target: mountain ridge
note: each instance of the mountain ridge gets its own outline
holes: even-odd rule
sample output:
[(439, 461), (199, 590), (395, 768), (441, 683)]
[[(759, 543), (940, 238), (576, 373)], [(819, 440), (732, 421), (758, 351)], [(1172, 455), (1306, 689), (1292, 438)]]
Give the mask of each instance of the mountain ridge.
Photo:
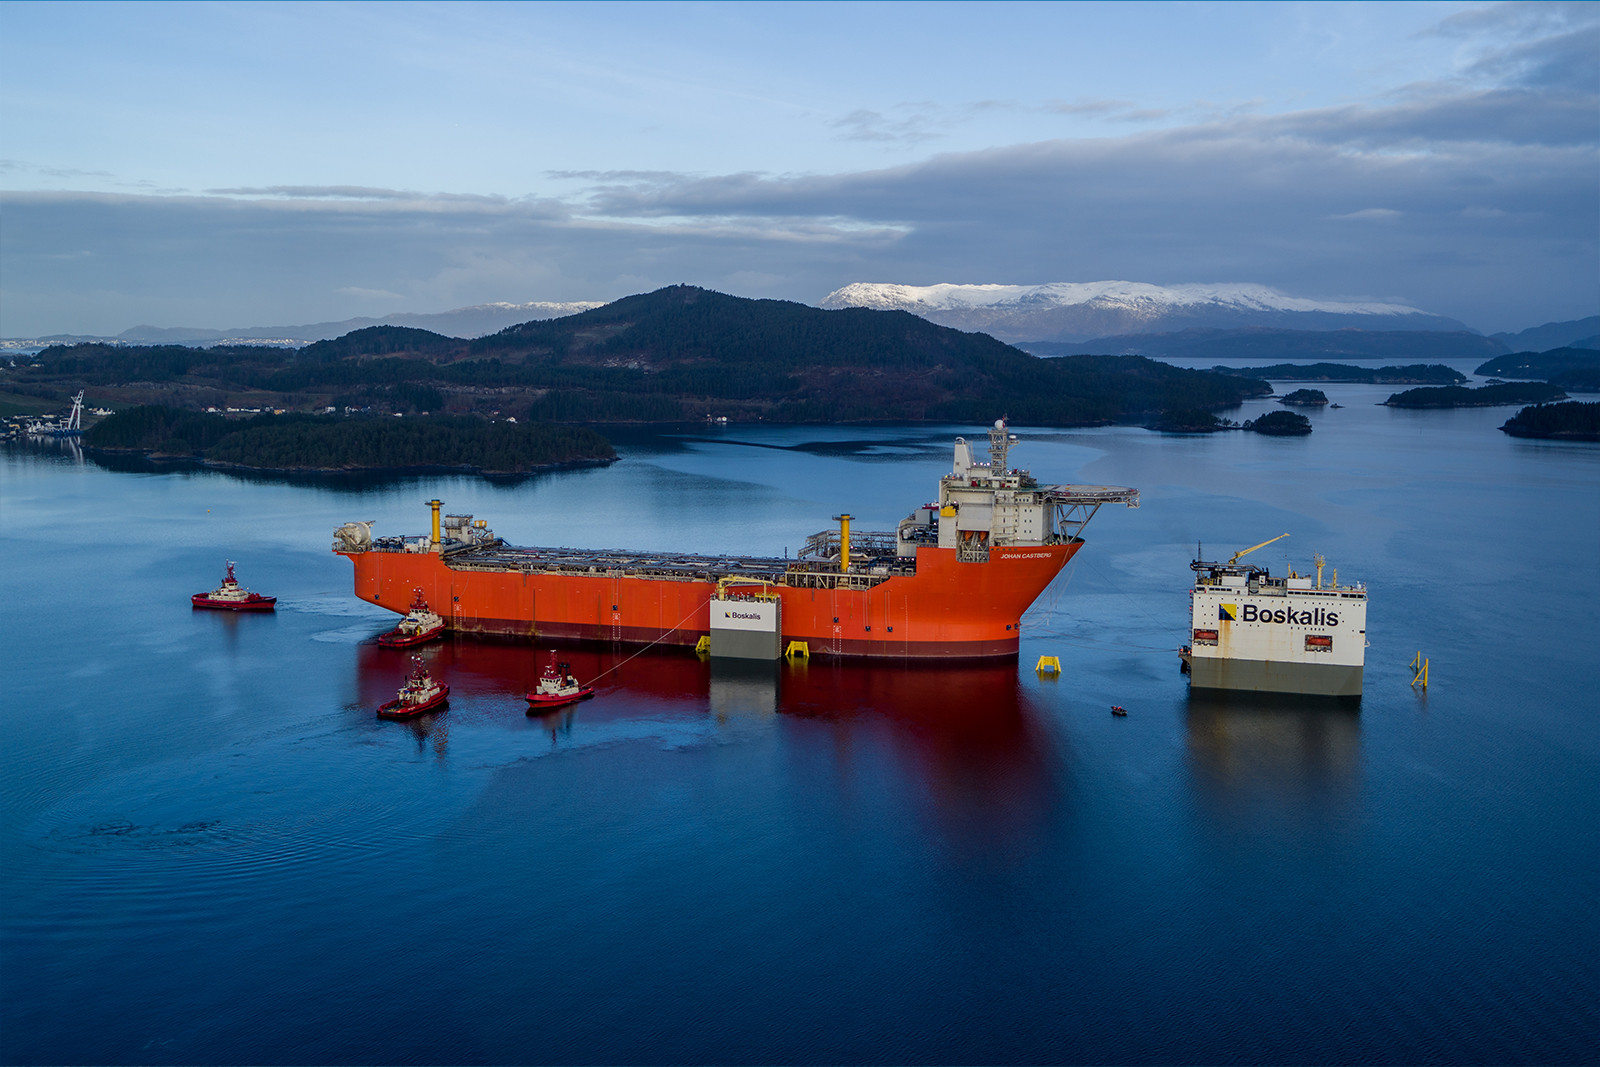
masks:
[(1296, 297), (1257, 283), (1190, 284), (1167, 286), (1117, 280), (1079, 283), (1060, 282), (1031, 285), (975, 284), (942, 284), (926, 286), (857, 282), (832, 291), (818, 305), (825, 308), (866, 307), (878, 310), (903, 310), (951, 328), (985, 332), (1009, 343), (1042, 341), (1072, 343), (1119, 335), (1174, 332), (1189, 328), (1236, 328), (1259, 327), (1308, 330), (1355, 328), (1394, 331), (1474, 332), (1461, 322), (1407, 305), (1384, 301), (1318, 300)]
[(1140, 355), (1156, 358), (1267, 359), (1278, 361), (1321, 360), (1329, 358), (1431, 360), (1454, 358), (1488, 359), (1508, 351), (1502, 342), (1473, 332), (1366, 330), (1347, 328), (1335, 330), (1294, 330), (1257, 327), (1234, 329), (1202, 329), (1193, 327), (1171, 333), (1132, 334), (1097, 338), (1087, 342), (1017, 342), (1015, 346), (1039, 356), (1065, 356), (1092, 352), (1109, 354)]
[(1552, 322), (1513, 333), (1498, 333), (1491, 335), (1506, 345), (1510, 352), (1540, 352), (1562, 347), (1593, 348), (1600, 347), (1596, 342), (1600, 340), (1600, 314), (1575, 320)]
[(243, 346), (210, 348), (85, 345), (48, 348), (27, 372), (30, 382), (62, 390), (90, 387), (120, 404), (151, 403), (314, 410), (347, 409), (382, 413), (443, 412), (559, 422), (678, 422), (709, 417), (787, 422), (989, 421), (1006, 412), (1020, 425), (1101, 425), (1176, 409), (1223, 408), (1272, 391), (1268, 383), (1118, 356), (1039, 359), (986, 335), (949, 329), (904, 312), (825, 310), (796, 302), (742, 298), (690, 286), (673, 286), (558, 319), (531, 321), (470, 341), (397, 325), (368, 327), (294, 351)]
[(144, 344), (223, 344), (231, 342), (312, 342), (337, 338), (358, 329), (379, 326), (404, 326), (467, 339), (483, 336), (529, 320), (560, 318), (605, 305), (599, 301), (578, 301), (560, 302), (535, 301), (519, 303), (497, 302), (468, 306), (435, 313), (397, 312), (378, 317), (357, 317), (343, 320), (288, 326), (258, 326), (221, 330), (208, 328), (136, 326), (113, 336), (62, 334), (42, 336), (33, 340), (52, 343), (85, 343), (108, 342)]

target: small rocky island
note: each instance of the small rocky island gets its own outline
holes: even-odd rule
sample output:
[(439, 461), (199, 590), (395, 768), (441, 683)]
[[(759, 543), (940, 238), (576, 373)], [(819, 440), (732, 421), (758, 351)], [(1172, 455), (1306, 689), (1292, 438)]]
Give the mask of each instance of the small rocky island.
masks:
[(1538, 404), (1568, 398), (1561, 388), (1542, 382), (1520, 382), (1471, 388), (1456, 386), (1411, 389), (1391, 395), (1382, 405), (1393, 407), (1416, 409), (1434, 409)]
[(1167, 411), (1145, 425), (1147, 429), (1163, 433), (1202, 434), (1228, 430), (1245, 430), (1273, 436), (1296, 436), (1310, 434), (1312, 430), (1311, 422), (1304, 416), (1290, 411), (1270, 412), (1243, 424), (1219, 417), (1204, 409), (1179, 409)]
[(1146, 428), (1157, 432), (1187, 434), (1200, 434), (1240, 428), (1238, 424), (1230, 420), (1224, 419), (1205, 409), (1187, 408), (1166, 410), (1146, 424)]
[(1279, 404), (1293, 406), (1316, 407), (1328, 405), (1328, 397), (1321, 390), (1302, 388), (1294, 391), (1279, 398)]
[(1500, 427), (1502, 431), (1513, 437), (1574, 441), (1600, 442), (1600, 402), (1568, 402), (1525, 407)]
[(1240, 428), (1262, 434), (1277, 436), (1291, 436), (1306, 435), (1312, 432), (1311, 422), (1304, 415), (1290, 411), (1274, 411), (1245, 422)]

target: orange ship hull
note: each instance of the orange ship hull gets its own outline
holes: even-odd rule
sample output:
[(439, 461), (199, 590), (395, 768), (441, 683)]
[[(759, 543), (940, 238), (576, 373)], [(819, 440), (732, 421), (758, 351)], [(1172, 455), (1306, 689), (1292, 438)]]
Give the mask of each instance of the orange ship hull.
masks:
[[(1077, 542), (993, 549), (987, 562), (958, 562), (956, 550), (918, 546), (915, 574), (893, 576), (868, 589), (769, 586), (765, 590), (781, 599), (781, 640), (805, 642), (812, 654), (869, 657), (1006, 657), (1018, 654), (1022, 616), (1083, 544)], [(693, 645), (708, 632), (716, 582), (622, 575), (525, 572), (518, 569), (454, 569), (436, 552), (341, 552), (353, 561), (355, 593), (366, 601), (404, 614), (418, 589), (454, 632), (557, 640)]]

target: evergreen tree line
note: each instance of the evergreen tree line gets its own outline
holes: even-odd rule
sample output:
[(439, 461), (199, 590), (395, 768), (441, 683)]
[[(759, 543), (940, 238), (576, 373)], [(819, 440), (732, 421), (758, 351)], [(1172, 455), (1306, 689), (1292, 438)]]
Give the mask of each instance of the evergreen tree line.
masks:
[(1566, 403), (1547, 404), (1525, 407), (1499, 428), (1513, 437), (1552, 438), (1570, 440), (1600, 441), (1600, 403), (1571, 401)]
[(213, 462), (270, 470), (317, 469), (386, 469), (416, 467), (465, 467), (489, 473), (523, 473), (554, 464), (615, 459), (615, 452), (602, 435), (582, 427), (488, 421), (462, 416), (347, 418), (305, 415), (262, 415), (242, 420), (151, 405), (126, 409), (103, 420), (86, 433), (85, 442), (91, 448), (127, 450), (201, 458)]
[(1558, 387), (1541, 382), (1521, 382), (1472, 388), (1457, 386), (1415, 388), (1391, 395), (1383, 404), (1403, 408), (1446, 408), (1519, 404), (1536, 404), (1565, 398), (1563, 391)]
[(141, 346), (83, 343), (46, 347), (38, 356), (41, 366), (53, 375), (74, 377), (90, 385), (116, 385), (131, 382), (168, 382), (191, 376), (229, 381), (245, 373), (265, 373), (292, 360), (295, 354), (293, 349), (254, 345), (225, 345), (201, 348), (178, 345)]

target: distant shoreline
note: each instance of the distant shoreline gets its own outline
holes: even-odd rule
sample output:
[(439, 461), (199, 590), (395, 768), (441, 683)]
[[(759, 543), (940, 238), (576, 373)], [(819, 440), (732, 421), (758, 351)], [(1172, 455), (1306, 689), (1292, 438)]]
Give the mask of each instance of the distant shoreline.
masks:
[(575, 459), (535, 465), (519, 471), (495, 470), (476, 465), (427, 464), (391, 466), (262, 467), (223, 461), (210, 460), (200, 456), (160, 453), (150, 450), (99, 447), (84, 445), (82, 451), (91, 456), (148, 464), (152, 468), (186, 468), (295, 477), (335, 477), (347, 475), (386, 475), (471, 474), (497, 478), (522, 477), (568, 469), (608, 467), (621, 457)]

